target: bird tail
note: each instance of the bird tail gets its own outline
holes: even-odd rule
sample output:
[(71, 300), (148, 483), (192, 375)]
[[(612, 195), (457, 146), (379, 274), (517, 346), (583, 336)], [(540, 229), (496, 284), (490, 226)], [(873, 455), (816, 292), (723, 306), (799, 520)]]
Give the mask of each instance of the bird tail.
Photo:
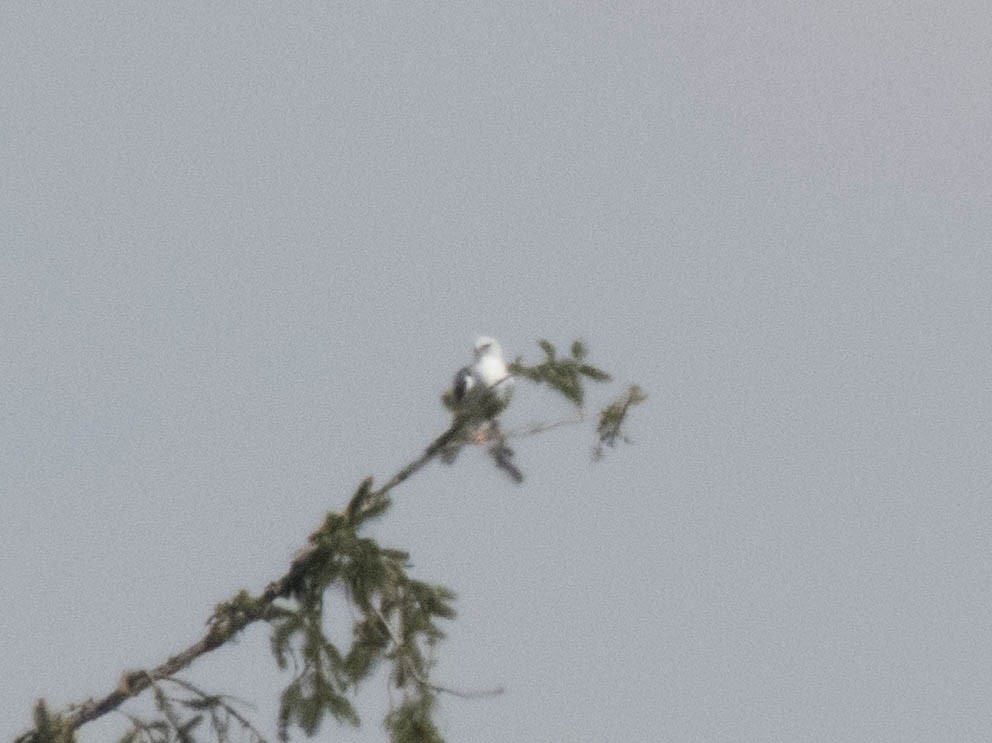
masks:
[(512, 459), (514, 455), (514, 451), (506, 444), (504, 440), (499, 440), (489, 448), (488, 452), (495, 462), (498, 468), (506, 472), (513, 481), (518, 484), (522, 483), (524, 477), (521, 471), (513, 464)]

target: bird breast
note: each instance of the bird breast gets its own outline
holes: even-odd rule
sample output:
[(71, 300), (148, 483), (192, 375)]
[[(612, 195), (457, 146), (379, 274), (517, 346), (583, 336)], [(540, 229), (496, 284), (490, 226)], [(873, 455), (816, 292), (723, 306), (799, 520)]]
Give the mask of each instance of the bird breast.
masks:
[(475, 370), (478, 380), (487, 387), (491, 387), (503, 380), (507, 375), (507, 368), (505, 363), (499, 358), (491, 355), (481, 358), (476, 366)]

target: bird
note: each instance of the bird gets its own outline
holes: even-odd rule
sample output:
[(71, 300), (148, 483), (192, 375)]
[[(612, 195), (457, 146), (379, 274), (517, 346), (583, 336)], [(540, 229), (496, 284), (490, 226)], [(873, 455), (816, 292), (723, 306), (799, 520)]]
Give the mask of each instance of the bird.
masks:
[(499, 342), (488, 336), (480, 336), (474, 343), (474, 363), (459, 369), (454, 378), (452, 388), (444, 397), (445, 404), (458, 416), (464, 416), (472, 421), (463, 435), (442, 453), (442, 460), (449, 464), (453, 462), (463, 443), (489, 444), (488, 451), (498, 468), (506, 472), (511, 479), (518, 484), (523, 481), (523, 475), (511, 460), (515, 453), (507, 444), (496, 417), (506, 406), (512, 393), (513, 381)]
[(503, 356), (502, 346), (493, 338), (488, 336), (481, 336), (475, 340), (474, 351), (474, 364), (462, 368), (456, 373), (453, 383), (453, 402), (458, 406), (487, 391), (494, 393), (500, 403), (507, 403), (511, 394), (513, 381)]

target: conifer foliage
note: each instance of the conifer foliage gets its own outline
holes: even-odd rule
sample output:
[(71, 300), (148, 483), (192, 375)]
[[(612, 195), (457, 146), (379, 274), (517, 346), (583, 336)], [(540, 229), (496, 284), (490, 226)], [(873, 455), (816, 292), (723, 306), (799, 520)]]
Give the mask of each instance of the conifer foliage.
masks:
[[(200, 656), (226, 644), (255, 621), (271, 625), (270, 648), (278, 668), (293, 673), (279, 700), (278, 739), (289, 740), (295, 730), (310, 738), (329, 720), (356, 726), (361, 720), (352, 700), (361, 683), (384, 667), (398, 699), (383, 722), (393, 743), (439, 743), (443, 740), (432, 718), (440, 694), (466, 695), (437, 685), (431, 680), (432, 652), (444, 635), (439, 622), (454, 618), (453, 593), (445, 587), (416, 580), (409, 573), (409, 555), (403, 550), (382, 546), (363, 532), (366, 526), (389, 511), (391, 491), (436, 458), (451, 463), (461, 448), (479, 442), (480, 429), (496, 464), (518, 482), (524, 478), (510, 461), (513, 454), (496, 419), (506, 405), (505, 397), (481, 396), (464, 408), (453, 404), (449, 393), (444, 399), (452, 414), (451, 425), (416, 458), (377, 489), (371, 477), (362, 482), (343, 511), (329, 513), (284, 574), (255, 596), (244, 590), (216, 607), (203, 638), (154, 669), (124, 673), (117, 688), (104, 696), (52, 713), (41, 699), (34, 708), (34, 728), (20, 736), (15, 743), (75, 743), (77, 728), (114, 710), (122, 711), (131, 724), (118, 743), (198, 743), (204, 741), (261, 743), (266, 740), (241, 710), (244, 704), (224, 695), (204, 692), (176, 675)], [(579, 340), (572, 344), (569, 356), (560, 357), (552, 343), (542, 340), (538, 344), (546, 357), (533, 367), (518, 359), (509, 366), (513, 376), (550, 387), (581, 411), (571, 422), (583, 421), (584, 381), (606, 382), (611, 376), (586, 362), (587, 349)], [(599, 412), (595, 458), (601, 457), (605, 448), (628, 440), (622, 429), (631, 408), (646, 399), (639, 387), (631, 386), (625, 394)], [(326, 631), (325, 610), (342, 611), (342, 595), (354, 619), (346, 647), (333, 643)], [(148, 691), (159, 715), (150, 721), (127, 713), (122, 704)], [(551, 424), (526, 431), (523, 435), (537, 434), (560, 424)]]

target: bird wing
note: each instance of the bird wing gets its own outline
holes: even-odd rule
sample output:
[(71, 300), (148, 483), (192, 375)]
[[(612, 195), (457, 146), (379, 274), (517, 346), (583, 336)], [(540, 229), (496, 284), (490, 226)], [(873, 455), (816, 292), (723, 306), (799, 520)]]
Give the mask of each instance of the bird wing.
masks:
[(475, 379), (471, 367), (465, 366), (456, 373), (453, 383), (454, 397), (456, 401), (461, 401), (472, 387), (475, 385)]

